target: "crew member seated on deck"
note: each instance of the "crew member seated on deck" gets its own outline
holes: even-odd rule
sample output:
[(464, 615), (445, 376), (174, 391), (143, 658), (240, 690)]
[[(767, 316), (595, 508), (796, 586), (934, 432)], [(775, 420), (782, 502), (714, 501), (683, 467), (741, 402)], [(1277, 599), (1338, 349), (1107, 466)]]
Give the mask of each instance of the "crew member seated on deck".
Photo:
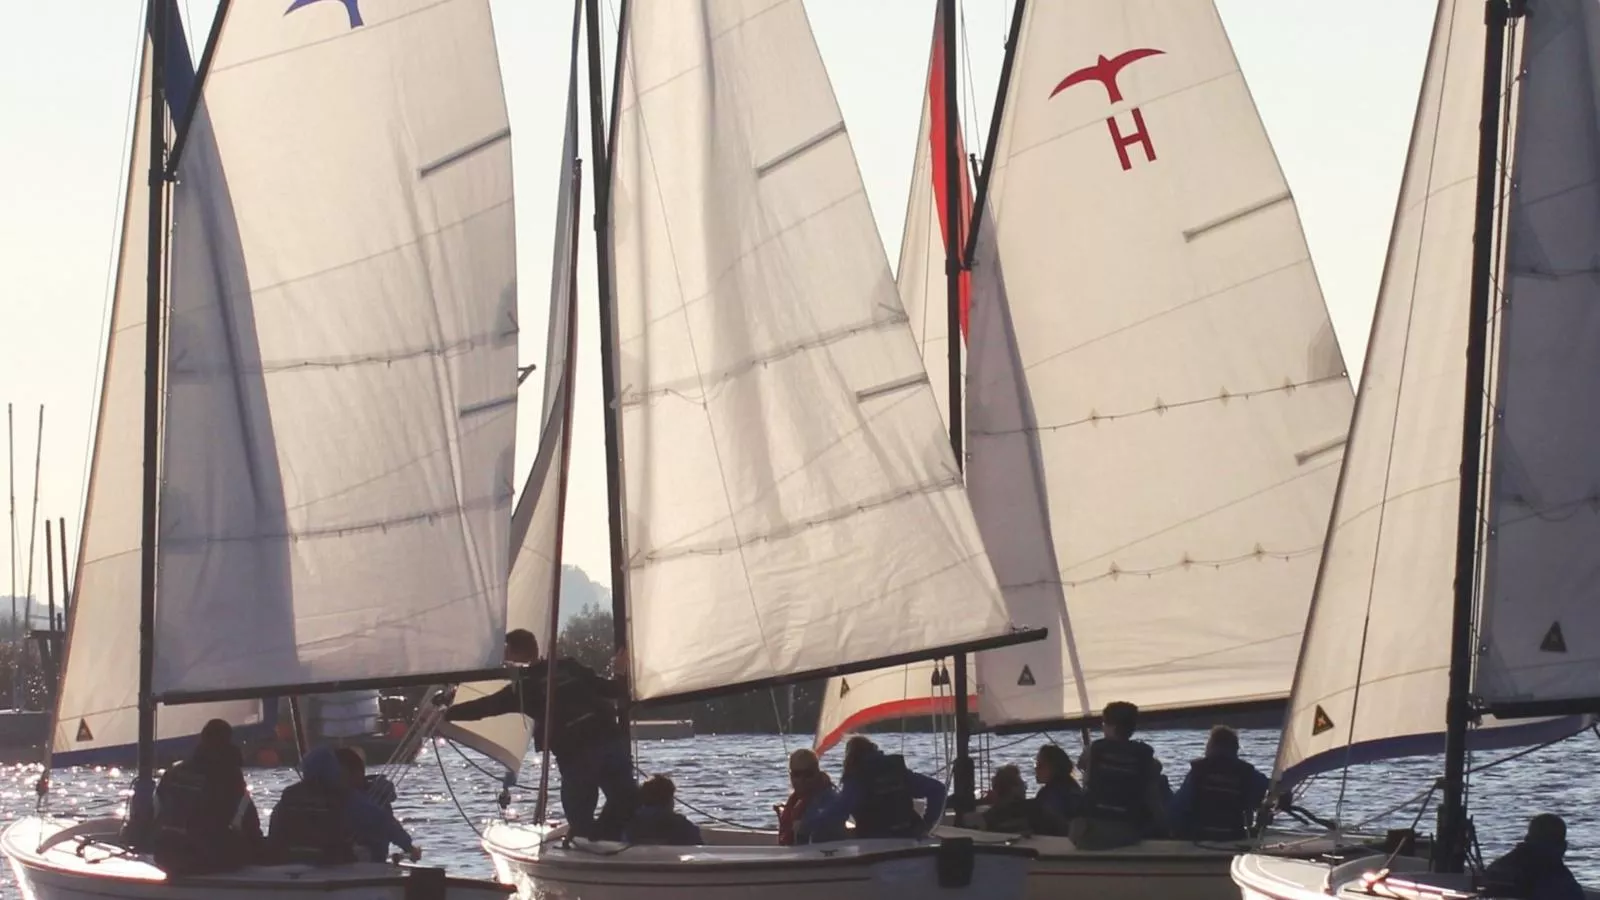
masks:
[[(840, 794), (832, 802), (811, 812), (803, 821), (804, 828), (814, 834), (841, 827), (847, 818), (854, 818), (856, 839), (917, 837), (927, 833), (940, 820), (946, 800), (944, 785), (934, 779), (909, 771), (900, 755), (884, 754), (868, 737), (854, 736), (846, 743)], [(916, 798), (926, 802), (926, 811), (919, 820), (914, 805)]]
[(1217, 726), (1211, 731), (1203, 758), (1191, 761), (1191, 769), (1170, 804), (1170, 817), (1175, 835), (1185, 839), (1204, 841), (1239, 841), (1247, 837), (1254, 815), (1260, 808), (1269, 786), (1269, 779), (1249, 763), (1238, 758), (1239, 740), (1237, 732), (1225, 726)]
[(272, 858), (281, 862), (296, 862), (317, 865), (355, 862), (356, 858), (346, 810), (348, 794), (344, 773), (334, 752), (326, 747), (319, 747), (306, 754), (300, 763), (301, 779), (283, 790), (270, 818), (267, 839)]
[[(636, 792), (627, 735), (623, 733), (613, 703), (625, 699), (625, 687), (566, 657), (554, 662), (555, 692), (553, 722), (545, 723), (546, 681), (552, 665), (541, 657), (535, 636), (523, 628), (506, 633), (505, 661), (517, 668), (513, 683), (492, 695), (456, 704), (444, 716), (451, 722), (472, 721), (518, 712), (533, 720), (535, 748), (551, 750), (560, 772), (560, 800), (572, 835), (614, 840), (620, 838), (623, 825), (631, 818)], [(598, 824), (594, 816), (601, 792), (607, 800)]]
[(261, 855), (263, 838), (258, 816), (242, 773), (242, 755), (232, 740), (232, 726), (224, 720), (214, 719), (207, 722), (191, 755), (165, 771), (155, 791), (153, 853), (157, 866), (172, 876), (226, 871), (256, 862)]
[(1084, 849), (1105, 849), (1135, 843), (1145, 838), (1166, 833), (1166, 805), (1160, 786), (1160, 767), (1149, 744), (1132, 739), (1137, 723), (1137, 706), (1117, 700), (1107, 705), (1102, 714), (1104, 736), (1094, 741), (1085, 752), (1080, 764), (1085, 780), (1085, 795), (1079, 815), (1072, 821), (1069, 834), (1075, 844)]
[(792, 752), (789, 758), (789, 774), (792, 791), (785, 803), (775, 808), (779, 820), (778, 841), (783, 846), (824, 842), (842, 839), (844, 835), (842, 824), (834, 830), (815, 832), (806, 830), (805, 816), (814, 809), (820, 809), (833, 801), (838, 794), (829, 775), (822, 770), (816, 752), (809, 748), (800, 748)]
[(1031, 830), (1030, 819), (1031, 803), (1027, 795), (1027, 786), (1017, 765), (1002, 765), (993, 772), (990, 791), (979, 800), (979, 805), (985, 807), (982, 814), (982, 828), (987, 831), (1020, 833)]
[(1584, 900), (1585, 892), (1563, 861), (1567, 849), (1566, 824), (1559, 815), (1546, 813), (1535, 816), (1529, 823), (1525, 837), (1515, 848), (1489, 865), (1485, 874), (1491, 887), (1519, 900)]
[(688, 846), (703, 843), (700, 828), (674, 809), (675, 785), (671, 779), (661, 774), (648, 779), (638, 788), (636, 810), (623, 835), (627, 843), (639, 845), (655, 845)]
[(344, 810), (358, 860), (381, 862), (387, 858), (390, 843), (396, 845), (414, 861), (421, 859), (421, 848), (416, 846), (391, 809), (395, 795), (393, 785), (383, 776), (366, 776), (365, 761), (356, 749), (341, 746), (335, 752), (345, 778), (346, 798)]
[(1040, 747), (1035, 759), (1035, 775), (1040, 787), (1032, 802), (1031, 826), (1034, 833), (1044, 835), (1063, 836), (1069, 833), (1071, 821), (1078, 813), (1082, 805), (1083, 791), (1073, 776), (1073, 765), (1067, 752), (1057, 744), (1047, 743)]

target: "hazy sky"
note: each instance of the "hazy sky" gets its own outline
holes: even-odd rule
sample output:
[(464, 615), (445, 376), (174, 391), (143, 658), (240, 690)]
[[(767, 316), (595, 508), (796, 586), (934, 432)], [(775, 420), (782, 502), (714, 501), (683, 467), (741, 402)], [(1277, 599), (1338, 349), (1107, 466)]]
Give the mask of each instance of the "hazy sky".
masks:
[[(52, 519), (64, 515), (76, 540), (121, 194), (133, 76), (143, 13), (141, 0), (97, 0), (91, 3), (8, 3), (0, 49), (0, 307), (0, 401), (16, 405), (19, 539), (25, 555), (38, 406), (46, 405), (40, 513)], [(1347, 360), (1357, 370), (1363, 353), (1435, 6), (1434, 0), (1387, 0), (1380, 16), (1322, 0), (1216, 0), (1302, 215), (1309, 243)], [(807, 0), (812, 24), (840, 101), (890, 259), (897, 257), (931, 34), (934, 0)], [(492, 0), (515, 145), (523, 362), (535, 362), (542, 348), (571, 6), (567, 0)], [(590, 298), (581, 317), (580, 381), (565, 557), (605, 583), (608, 559), (591, 265), (583, 270)], [(1014, 0), (963, 0), (974, 106), (966, 114), (970, 147), (980, 147), (1002, 56), (1005, 20)], [(216, 0), (180, 0), (195, 44), (202, 43)], [(522, 465), (530, 463), (535, 416), (524, 414), (521, 427)], [(9, 554), (0, 545), (0, 596), (9, 589)], [(35, 593), (44, 596), (42, 562), (35, 566)], [(524, 388), (537, 410), (538, 377)], [(19, 592), (28, 566), (19, 562)]]

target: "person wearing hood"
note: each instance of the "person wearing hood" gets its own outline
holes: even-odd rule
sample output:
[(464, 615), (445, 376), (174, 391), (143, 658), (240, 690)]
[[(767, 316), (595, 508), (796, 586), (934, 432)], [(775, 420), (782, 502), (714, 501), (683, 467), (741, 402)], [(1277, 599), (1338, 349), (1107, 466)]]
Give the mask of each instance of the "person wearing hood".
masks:
[(674, 809), (675, 783), (664, 775), (656, 775), (646, 780), (638, 789), (638, 801), (633, 818), (625, 829), (624, 840), (629, 844), (646, 845), (690, 846), (703, 843), (700, 828)]
[(348, 790), (343, 769), (333, 750), (321, 746), (306, 754), (300, 763), (301, 779), (283, 790), (270, 818), (267, 840), (275, 860), (315, 864), (353, 863), (356, 859), (348, 814)]
[(1584, 900), (1585, 892), (1563, 861), (1567, 846), (1565, 821), (1559, 815), (1544, 813), (1530, 820), (1524, 840), (1506, 854), (1489, 865), (1485, 874), (1491, 886), (1504, 891), (1506, 895), (1523, 900)]
[(398, 846), (413, 862), (421, 859), (421, 848), (415, 845), (408, 833), (393, 813), (391, 805), (395, 796), (392, 784), (381, 776), (366, 776), (365, 761), (356, 749), (341, 746), (334, 752), (344, 773), (347, 797), (344, 809), (358, 858), (381, 862), (387, 858), (390, 843)]
[(259, 818), (242, 774), (242, 756), (232, 739), (232, 727), (226, 721), (215, 719), (207, 722), (191, 755), (165, 771), (155, 791), (153, 853), (157, 866), (171, 875), (204, 874), (231, 870), (257, 861), (263, 841)]

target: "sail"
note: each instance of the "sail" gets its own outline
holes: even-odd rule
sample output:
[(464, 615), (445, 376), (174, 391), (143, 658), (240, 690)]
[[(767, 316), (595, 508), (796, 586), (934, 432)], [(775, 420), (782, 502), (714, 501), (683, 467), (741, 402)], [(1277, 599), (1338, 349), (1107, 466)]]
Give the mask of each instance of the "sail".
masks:
[[(575, 267), (581, 230), (579, 217), (581, 176), (579, 171), (578, 74), (579, 31), (582, 2), (575, 7), (561, 170), (557, 193), (555, 239), (551, 269), (550, 302), (546, 340), (540, 438), (534, 463), (525, 483), (512, 520), (513, 557), (508, 588), (507, 627), (525, 629), (535, 634), (542, 652), (553, 653), (557, 636), (550, 632), (550, 606), (558, 597), (561, 574), (559, 532), (562, 509), (560, 491), (568, 470), (566, 428), (574, 390)], [(441, 724), (440, 732), (490, 756), (515, 776), (532, 740), (532, 721), (519, 712), (473, 722)], [(506, 681), (484, 681), (459, 686), (455, 697), (458, 702), (484, 696), (506, 687)]]
[(229, 7), (174, 195), (155, 679), (157, 695), (263, 693), (287, 686), (395, 679), (487, 668), (501, 661), (510, 545), (517, 321), (509, 133), (487, 0), (247, 4)]
[[(54, 765), (126, 764), (137, 741), (142, 497), (148, 231), (151, 91), (149, 57), (151, 49), (147, 38), (139, 61), (140, 90), (136, 106), (111, 314), (74, 595), (69, 615), (67, 649), (57, 700), (51, 746)], [(157, 717), (157, 741), (179, 740), (197, 734), (208, 719), (222, 718), (238, 726), (262, 721), (262, 706), (256, 700), (163, 709)], [(165, 69), (170, 116), (181, 115), (193, 76), (175, 2), (169, 4), (167, 19), (174, 34), (165, 42), (170, 52)]]
[[(895, 284), (915, 336), (942, 416), (948, 428), (948, 287), (945, 273), (947, 225), (945, 127), (946, 103), (941, 15), (936, 11), (923, 104)], [(816, 736), (816, 749), (821, 754), (853, 730), (878, 722), (906, 717), (954, 714), (954, 698), (949, 685), (934, 685), (934, 675), (944, 667), (945, 660), (929, 660), (853, 677), (847, 682), (835, 676), (825, 686)], [(956, 155), (961, 177), (963, 214), (960, 222), (964, 233), (971, 214), (971, 189), (964, 149)], [(969, 295), (970, 275), (963, 273), (961, 287), (963, 303)], [(977, 709), (974, 693), (970, 709)], [(958, 149), (962, 136), (958, 127)]]
[[(1279, 784), (1284, 788), (1320, 771), (1371, 760), (1443, 751), (1462, 438), (1467, 314), (1473, 237), (1484, 37), (1483, 8), (1476, 0), (1440, 0), (1362, 376), (1361, 390), (1277, 762)], [(1577, 724), (1562, 719), (1509, 728), (1488, 718), (1468, 737), (1474, 747), (1508, 746), (1548, 739)]]
[(968, 490), (1013, 617), (1022, 624), (1048, 627), (1055, 640), (977, 655), (982, 719), (991, 726), (1056, 723), (1092, 716), (1112, 700), (1130, 701), (1151, 712), (1281, 702), (1289, 690), (1352, 404), (1351, 390), (1290, 193), (1211, 0), (1030, 3), (1020, 30), (974, 264), (968, 362)]
[(1595, 247), (1600, 244), (1600, 26), (1600, 11), (1591, 1), (1543, 0), (1518, 25), (1523, 49), (1514, 126), (1513, 185), (1510, 192), (1494, 400), (1485, 595), (1478, 624), (1480, 637), (1474, 692), (1489, 706), (1549, 707), (1600, 698), (1600, 602), (1596, 602), (1595, 547), (1600, 546), (1600, 509), (1595, 503), (1594, 461), (1600, 458), (1600, 419), (1594, 415), (1591, 387), (1600, 388), (1600, 312), (1595, 311)]
[(636, 699), (659, 699), (917, 656), (1009, 634), (1009, 627), (903, 306), (899, 301), (839, 110), (799, 0), (664, 0), (633, 5), (626, 41), (612, 208), (625, 492), (631, 675)]
[[(896, 277), (897, 288), (926, 366), (942, 416), (948, 421), (948, 289), (946, 273), (947, 198), (947, 158), (945, 140), (946, 97), (941, 16), (936, 15), (923, 106)], [(972, 192), (961, 127), (957, 124), (957, 155), (954, 162), (960, 174), (961, 229), (963, 237), (971, 214)], [(963, 332), (966, 326), (971, 273), (963, 273), (960, 286)]]
[[(830, 678), (826, 686), (814, 741), (815, 752), (823, 754), (855, 732), (875, 723), (922, 717), (946, 717), (954, 715), (955, 707), (952, 660), (940, 659)], [(969, 709), (977, 709), (978, 695), (973, 690), (969, 694)], [(969, 654), (969, 672), (973, 666)]]

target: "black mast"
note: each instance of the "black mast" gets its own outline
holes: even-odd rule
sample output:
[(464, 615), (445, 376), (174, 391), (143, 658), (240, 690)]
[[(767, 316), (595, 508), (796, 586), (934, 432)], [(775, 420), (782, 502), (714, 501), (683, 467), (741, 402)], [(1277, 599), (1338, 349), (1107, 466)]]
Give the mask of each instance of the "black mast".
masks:
[(135, 840), (143, 839), (152, 816), (154, 753), (156, 707), (153, 692), (153, 639), (156, 580), (157, 495), (159, 484), (159, 447), (160, 373), (162, 343), (165, 200), (166, 103), (164, 85), (164, 60), (168, 34), (168, 0), (147, 0), (147, 35), (150, 42), (151, 94), (149, 132), (146, 340), (143, 453), (138, 693), (137, 772), (133, 801), (130, 805), (129, 827)]
[(1498, 156), (1507, 19), (1522, 14), (1522, 0), (1485, 0), (1486, 37), (1484, 57), (1473, 253), (1470, 288), (1454, 590), (1450, 642), (1449, 692), (1447, 701), (1445, 766), (1439, 817), (1439, 837), (1434, 854), (1434, 869), (1443, 872), (1461, 872), (1465, 866), (1468, 824), (1465, 807), (1466, 737), (1473, 711), (1470, 698), (1473, 651), (1473, 621), (1479, 513), (1479, 489), (1490, 296), (1493, 288)]
[[(629, 648), (626, 554), (623, 539), (623, 492), (621, 458), (621, 411), (618, 396), (610, 236), (609, 231), (611, 172), (610, 147), (604, 103), (598, 0), (585, 0), (592, 166), (595, 204), (594, 223), (595, 228), (605, 452), (610, 548), (613, 633), (615, 647), (619, 657), (626, 660)], [(629, 731), (629, 703), (625, 699), (618, 710), (624, 735)], [(631, 696), (631, 671), (618, 671), (617, 676), (628, 689), (624, 696)], [(626, 9), (619, 27), (618, 64), (620, 72), (623, 33), (626, 27)]]
[[(956, 0), (940, 0), (939, 23), (944, 134), (945, 265), (947, 288), (948, 398), (950, 441), (958, 470), (964, 468), (963, 398), (961, 372), (962, 344), (961, 288), (963, 275), (961, 221), (963, 210), (961, 189), (963, 166), (958, 148), (959, 118), (955, 30)], [(967, 655), (963, 652), (954, 655), (953, 678), (955, 713), (956, 758), (960, 765), (953, 766), (953, 808), (957, 813), (971, 810), (975, 805), (975, 787), (970, 758), (971, 731)]]

